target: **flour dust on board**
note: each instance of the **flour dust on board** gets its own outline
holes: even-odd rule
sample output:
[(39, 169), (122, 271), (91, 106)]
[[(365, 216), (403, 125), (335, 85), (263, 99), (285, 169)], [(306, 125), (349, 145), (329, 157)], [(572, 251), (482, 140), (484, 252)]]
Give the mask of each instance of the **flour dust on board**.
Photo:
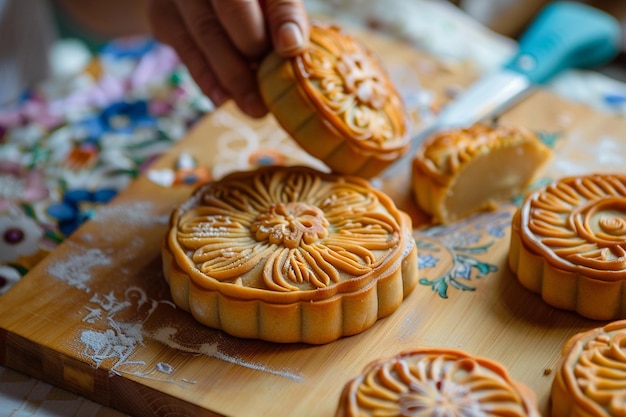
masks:
[[(167, 347), (165, 357), (180, 360), (180, 355), (218, 359), (245, 368), (300, 382), (304, 379), (298, 371), (275, 369), (258, 361), (244, 359), (239, 341), (220, 332), (199, 325), (172, 303), (162, 272), (159, 253), (160, 243), (138, 237), (150, 235), (151, 229), (158, 228), (163, 232), (165, 215), (154, 213), (151, 203), (135, 202), (107, 208), (103, 217), (94, 219), (96, 230), (90, 229), (67, 242), (68, 256), (49, 265), (47, 270), (51, 277), (78, 291), (72, 302), (84, 295), (83, 316), (74, 340), (67, 343), (96, 368), (106, 368), (112, 374), (124, 374), (181, 385), (198, 383), (192, 378), (188, 378), (167, 359), (149, 363), (143, 359), (135, 359), (155, 344)], [(148, 259), (145, 264), (140, 264), (139, 259)], [(111, 230), (124, 231), (112, 235)], [(137, 276), (148, 278), (138, 280)]]

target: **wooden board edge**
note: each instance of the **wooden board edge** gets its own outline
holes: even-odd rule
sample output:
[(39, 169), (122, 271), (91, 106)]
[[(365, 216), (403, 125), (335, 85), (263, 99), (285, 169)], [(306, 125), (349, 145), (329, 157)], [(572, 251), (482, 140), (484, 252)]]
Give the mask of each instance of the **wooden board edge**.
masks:
[(40, 346), (23, 337), (0, 328), (0, 365), (27, 375), (121, 412), (137, 417), (181, 416), (220, 417), (224, 416), (181, 399), (177, 398), (128, 378), (113, 374), (102, 368), (96, 368), (48, 347)]

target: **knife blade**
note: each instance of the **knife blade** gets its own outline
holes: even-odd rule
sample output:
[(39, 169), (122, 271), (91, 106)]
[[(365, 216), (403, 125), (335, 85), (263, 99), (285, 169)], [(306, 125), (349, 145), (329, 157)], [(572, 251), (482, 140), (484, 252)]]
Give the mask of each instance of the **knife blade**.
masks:
[(542, 9), (536, 18), (520, 38), (517, 52), (503, 67), (479, 79), (449, 104), (444, 107), (434, 120), (427, 125), (411, 139), (408, 151), (380, 175), (381, 180), (392, 179), (411, 166), (407, 162), (412, 159), (420, 145), (429, 137), (437, 132), (448, 129), (465, 127), (496, 117), (532, 92), (539, 85), (543, 84), (562, 71), (572, 68), (594, 68), (607, 62), (616, 56), (619, 50), (621, 31), (620, 24), (613, 16), (585, 4), (566, 1), (552, 2)]

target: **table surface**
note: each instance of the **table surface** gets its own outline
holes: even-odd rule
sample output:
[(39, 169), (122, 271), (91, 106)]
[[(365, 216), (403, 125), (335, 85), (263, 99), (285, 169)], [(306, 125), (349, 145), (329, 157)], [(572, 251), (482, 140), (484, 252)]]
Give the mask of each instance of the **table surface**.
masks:
[[(210, 103), (203, 97), (168, 48), (144, 40), (130, 44), (119, 43), (81, 69), (81, 76), (71, 83), (66, 80), (50, 80), (12, 112), (0, 113), (0, 185), (5, 191), (0, 192), (0, 225), (19, 225), (27, 237), (23, 246), (9, 248), (0, 255), (0, 276), (5, 278), (2, 293), (49, 254), (108, 201), (121, 192), (141, 173), (148, 173), (151, 162), (178, 141), (199, 118), (213, 110)], [(496, 67), (511, 54), (515, 44), (484, 29), (452, 8), (427, 2), (416, 1), (412, 6), (421, 12), (409, 23), (405, 18), (411, 10), (402, 9), (375, 25), (378, 29), (410, 41), (416, 48), (427, 52), (450, 65), (468, 62), (477, 74)], [(12, 416), (117, 416), (121, 413), (7, 368), (0, 367), (0, 414)], [(571, 71), (556, 79), (548, 88), (569, 100), (582, 101), (598, 110), (622, 117), (625, 86), (593, 72)], [(353, 9), (349, 2), (332, 10), (330, 2), (309, 2), (312, 11), (331, 15), (345, 23), (364, 25), (378, 15), (374, 7)], [(152, 180), (166, 186), (172, 182), (177, 172), (175, 168), (151, 173)], [(426, 90), (408, 98), (421, 106), (436, 105)], [(450, 94), (457, 93), (461, 86), (449, 85)], [(219, 176), (219, 166), (213, 175)]]

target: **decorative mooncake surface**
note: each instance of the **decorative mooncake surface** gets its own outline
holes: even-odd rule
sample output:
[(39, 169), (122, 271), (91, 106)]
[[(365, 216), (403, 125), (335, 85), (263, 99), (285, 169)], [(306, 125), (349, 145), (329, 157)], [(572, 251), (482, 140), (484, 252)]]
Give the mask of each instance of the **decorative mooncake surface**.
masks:
[(564, 178), (529, 195), (514, 216), (509, 261), (512, 270), (524, 286), (540, 294), (547, 303), (559, 308), (575, 311), (588, 318), (603, 320), (626, 318), (626, 205), (626, 175), (599, 174)]
[(325, 174), (303, 167), (267, 167), (256, 171), (236, 173), (198, 188), (189, 200), (172, 213), (170, 231), (163, 249), (164, 271), (176, 305), (192, 313), (199, 322), (237, 336), (283, 342), (324, 343), (368, 329), (379, 318), (391, 314), (417, 283), (417, 249), (412, 236), (411, 219), (398, 209), (389, 198), (360, 178)]
[(579, 416), (584, 417), (603, 417), (622, 416), (626, 415), (626, 350), (626, 320), (621, 320), (574, 336), (564, 345), (562, 358), (552, 386), (551, 397), (551, 417), (557, 417)]
[(433, 216), (433, 221), (439, 223), (449, 223), (476, 212), (494, 207), (497, 203), (511, 197), (525, 188), (535, 179), (539, 171), (551, 156), (551, 152), (534, 133), (524, 128), (503, 126), (493, 127), (477, 124), (467, 128), (453, 129), (437, 133), (428, 139), (419, 149), (413, 161), (413, 174), (412, 185), (415, 198), (422, 209)]
[(539, 417), (534, 393), (525, 386), (511, 380), (507, 372), (500, 364), (487, 359), (477, 358), (458, 350), (439, 348), (420, 348), (402, 353), (390, 359), (376, 361), (366, 367), (363, 373), (345, 385), (335, 417), (399, 416), (437, 416), (460, 417), (495, 416), (517, 417), (526, 416)]
[(287, 60), (273, 53), (265, 59), (259, 71), (259, 82), (262, 95), (268, 107), (278, 121), (307, 152), (323, 161), (335, 172), (370, 177), (375, 175), (402, 155), (408, 148), (408, 143), (406, 111), (401, 98), (376, 56), (362, 44), (335, 26), (326, 26), (315, 24), (311, 28), (310, 48), (300, 55)]

